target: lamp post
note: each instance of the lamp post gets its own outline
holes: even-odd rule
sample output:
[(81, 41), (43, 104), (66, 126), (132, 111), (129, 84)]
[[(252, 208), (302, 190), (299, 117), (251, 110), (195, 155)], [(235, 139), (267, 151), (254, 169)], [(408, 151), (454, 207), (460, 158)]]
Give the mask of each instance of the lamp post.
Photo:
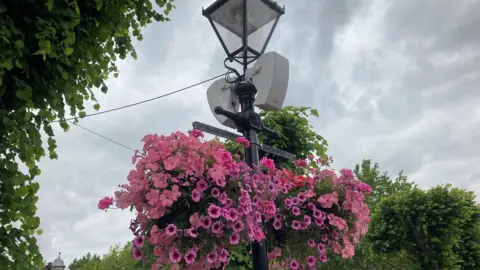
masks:
[[(259, 164), (259, 146), (257, 132), (269, 132), (275, 134), (275, 132), (265, 127), (260, 117), (254, 110), (254, 103), (257, 91), (251, 80), (245, 76), (248, 65), (254, 62), (264, 53), (280, 17), (284, 14), (284, 9), (271, 0), (218, 0), (202, 11), (203, 15), (208, 19), (227, 56), (224, 62), (225, 67), (232, 73), (236, 73), (236, 78), (230, 82), (234, 83), (234, 91), (239, 100), (241, 107), (241, 112), (236, 113), (228, 111), (220, 107), (215, 107), (214, 112), (227, 117), (233, 120), (239, 132), (243, 133), (244, 137), (250, 141), (250, 148), (245, 148), (245, 162), (250, 166)], [(262, 243), (255, 242), (251, 243), (253, 264), (254, 270), (268, 270), (268, 265), (266, 244), (264, 240)], [(243, 69), (241, 74), (235, 69), (227, 65), (227, 61), (240, 63)], [(240, 44), (231, 45), (231, 41), (236, 41)], [(262, 30), (270, 30), (267, 32), (262, 34)]]

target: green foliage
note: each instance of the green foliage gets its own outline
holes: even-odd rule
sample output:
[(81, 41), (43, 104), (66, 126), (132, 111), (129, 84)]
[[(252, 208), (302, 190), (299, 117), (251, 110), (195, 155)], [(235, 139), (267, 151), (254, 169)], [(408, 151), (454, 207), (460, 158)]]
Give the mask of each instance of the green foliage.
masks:
[(473, 193), (447, 185), (445, 186), (438, 186), (427, 191), (416, 188), (404, 193), (394, 195), (382, 200), (372, 218), (371, 231), (368, 236), (373, 245), (374, 251), (392, 255), (402, 251), (407, 253), (416, 260), (422, 269), (480, 269), (480, 207), (476, 201)]
[[(115, 62), (118, 58), (123, 59), (128, 55), (137, 58), (132, 43), (132, 37), (142, 40), (140, 28), (154, 21), (168, 21), (168, 14), (174, 7), (171, 0), (155, 0), (164, 13), (158, 13), (149, 0), (126, 0), (122, 1), (106, 0), (24, 0), (22, 1), (0, 1), (0, 208), (2, 214), (0, 220), (0, 264), (3, 269), (31, 269), (42, 264), (42, 258), (39, 252), (35, 237), (40, 221), (36, 214), (37, 191), (40, 185), (32, 180), (41, 173), (36, 163), (48, 150), (49, 157), (53, 159), (57, 158), (55, 141), (51, 121), (60, 119), (60, 126), (67, 131), (69, 127), (65, 119), (68, 109), (71, 117), (85, 116), (85, 101), (96, 102), (94, 90), (100, 88), (103, 93), (107, 92), (105, 81), (111, 74), (118, 77), (118, 72)], [(23, 173), (16, 162), (18, 159), (27, 166), (28, 173)], [(42, 145), (41, 129), (47, 136), (47, 150)], [(99, 105), (95, 104), (94, 109), (99, 110)]]
[[(295, 154), (298, 159), (305, 159), (308, 154), (313, 154), (319, 157), (327, 157), (326, 153), (328, 145), (326, 140), (320, 134), (316, 133), (312, 126), (309, 123), (309, 117), (319, 117), (318, 111), (309, 107), (299, 107), (287, 106), (280, 110), (276, 111), (262, 111), (260, 114), (266, 126), (274, 130), (278, 133), (279, 137), (274, 137), (267, 133), (258, 134), (259, 142)], [(277, 167), (284, 168), (293, 168), (288, 160), (271, 154), (264, 155), (274, 160)], [(226, 142), (226, 148), (232, 153), (243, 153), (243, 148), (237, 144), (230, 142)]]
[(253, 265), (251, 256), (249, 252), (250, 252), (250, 246), (235, 246), (229, 249), (230, 261), (230, 262), (226, 269), (231, 270), (244, 270), (253, 269)]
[(417, 186), (413, 183), (408, 181), (408, 178), (401, 171), (394, 180), (389, 177), (387, 172), (380, 173), (378, 162), (372, 165), (371, 160), (363, 160), (361, 164), (356, 164), (354, 171), (358, 178), (372, 187), (373, 192), (371, 196), (368, 198), (367, 202), (371, 210), (372, 210), (379, 201), (383, 198), (387, 197), (391, 195), (406, 192)]
[[(260, 142), (277, 148), (295, 154), (297, 159), (305, 159), (309, 153), (320, 157), (327, 158), (326, 154), (328, 145), (326, 140), (319, 134), (317, 133), (309, 123), (309, 117), (319, 117), (318, 111), (309, 107), (299, 107), (287, 106), (281, 110), (268, 112), (264, 111), (260, 113), (266, 126), (278, 132), (278, 137), (272, 137), (271, 135), (264, 133), (259, 134), (259, 140)], [(278, 167), (290, 167), (291, 163), (282, 158), (268, 154), (268, 158), (273, 158)]]
[[(403, 251), (399, 251), (393, 255), (375, 252), (372, 248), (372, 244), (368, 236), (372, 233), (372, 229), (370, 225), (370, 229), (367, 234), (367, 238), (362, 239), (360, 243), (356, 248), (355, 255), (352, 259), (346, 260), (339, 257), (334, 257), (321, 269), (356, 269), (360, 270), (383, 269), (394, 269), (415, 270), (420, 268), (407, 252)], [(354, 171), (358, 178), (372, 187), (373, 193), (366, 199), (373, 216), (376, 211), (378, 203), (384, 198), (397, 194), (401, 194), (409, 191), (415, 188), (415, 184), (408, 181), (407, 177), (401, 172), (393, 179), (389, 177), (387, 172), (381, 172), (378, 163), (373, 164), (371, 160), (363, 160), (361, 164), (356, 165)]]
[(80, 270), (90, 266), (100, 264), (101, 260), (101, 257), (96, 254), (93, 254), (93, 257), (90, 252), (78, 259), (76, 257), (72, 262), (72, 263), (68, 266), (69, 270)]
[(69, 270), (137, 270), (150, 270), (150, 267), (134, 261), (130, 254), (131, 243), (129, 242), (122, 246), (118, 245), (112, 246), (106, 254), (101, 257), (95, 254), (93, 256), (89, 253), (79, 259), (75, 259), (69, 266)]

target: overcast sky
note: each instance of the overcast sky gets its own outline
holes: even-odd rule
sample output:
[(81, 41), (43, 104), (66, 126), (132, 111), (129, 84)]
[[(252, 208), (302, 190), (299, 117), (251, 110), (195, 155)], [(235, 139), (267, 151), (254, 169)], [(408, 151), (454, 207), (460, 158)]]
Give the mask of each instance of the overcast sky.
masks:
[[(283, 1), (279, 4), (286, 4), (286, 13), (280, 21), (268, 49), (277, 51), (290, 60), (290, 79), (286, 105), (310, 106), (320, 110), (320, 119), (312, 119), (312, 126), (329, 141), (329, 152), (336, 160), (335, 167), (352, 167), (366, 157), (372, 159), (391, 174), (404, 170), (411, 180), (423, 187), (448, 183), (472, 190), (480, 195), (480, 92), (480, 31), (480, 1), (424, 0), (383, 1), (304, 0)], [(132, 214), (118, 210), (105, 213), (97, 209), (97, 200), (114, 192), (118, 184), (125, 183), (133, 152), (73, 126), (66, 134), (57, 128), (58, 160), (43, 159), (41, 164), (39, 213), (44, 234), (38, 239), (45, 259), (52, 261), (60, 251), (66, 263), (88, 252), (104, 254), (111, 245), (132, 239), (128, 227)], [(108, 95), (97, 94), (103, 110), (108, 109), (160, 95), (223, 73), (224, 54), (207, 20), (201, 16), (201, 9), (214, 1), (178, 1), (170, 23), (154, 23), (144, 30), (144, 40), (136, 45), (139, 60), (128, 59), (120, 63), (120, 78), (108, 81), (109, 91)], [(141, 147), (140, 139), (147, 133), (166, 134), (177, 130), (187, 131), (194, 120), (219, 126), (209, 110), (205, 93), (208, 83), (190, 90), (143, 105), (82, 120), (79, 124), (133, 148)]]

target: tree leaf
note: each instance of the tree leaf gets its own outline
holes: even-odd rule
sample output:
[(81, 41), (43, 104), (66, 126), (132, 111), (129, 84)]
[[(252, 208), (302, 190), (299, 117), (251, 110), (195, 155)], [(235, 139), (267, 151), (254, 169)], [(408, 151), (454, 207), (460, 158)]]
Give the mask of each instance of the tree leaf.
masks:
[(17, 40), (16, 42), (15, 40), (15, 44), (14, 42), (16, 48), (19, 49), (23, 49), (24, 47), (24, 42), (21, 40)]
[(64, 50), (65, 54), (68, 56), (73, 53), (73, 48), (69, 47), (66, 47)]

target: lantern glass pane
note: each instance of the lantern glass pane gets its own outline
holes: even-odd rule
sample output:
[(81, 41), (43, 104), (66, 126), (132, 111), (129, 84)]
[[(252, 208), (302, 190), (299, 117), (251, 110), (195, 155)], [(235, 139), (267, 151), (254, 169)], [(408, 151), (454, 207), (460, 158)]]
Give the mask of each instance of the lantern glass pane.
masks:
[[(243, 38), (243, 27), (244, 11), (243, 4), (244, 0), (230, 0), (216, 10), (212, 12), (210, 16), (212, 20), (240, 38)], [(247, 0), (247, 37), (257, 31), (270, 22), (272, 22), (278, 16), (277, 12), (261, 1), (259, 0)], [(267, 36), (263, 37), (266, 39)]]

